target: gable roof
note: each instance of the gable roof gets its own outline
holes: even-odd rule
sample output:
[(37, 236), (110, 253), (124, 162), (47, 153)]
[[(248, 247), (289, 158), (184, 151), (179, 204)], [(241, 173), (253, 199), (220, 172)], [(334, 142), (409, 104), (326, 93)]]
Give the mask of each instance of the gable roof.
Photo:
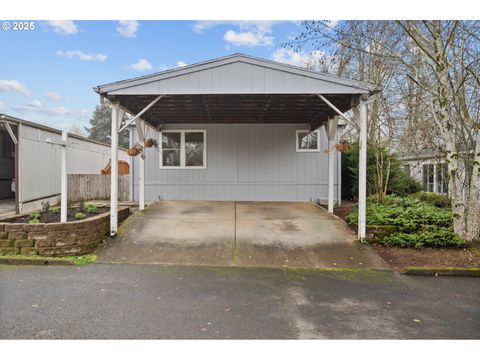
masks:
[(374, 85), (362, 82), (322, 73), (286, 64), (237, 53), (232, 55), (181, 67), (156, 73), (102, 85), (93, 88), (96, 92), (103, 95), (178, 94), (237, 94), (274, 93), (285, 94), (289, 93), (298, 94), (316, 93), (333, 94), (367, 94), (378, 91)]

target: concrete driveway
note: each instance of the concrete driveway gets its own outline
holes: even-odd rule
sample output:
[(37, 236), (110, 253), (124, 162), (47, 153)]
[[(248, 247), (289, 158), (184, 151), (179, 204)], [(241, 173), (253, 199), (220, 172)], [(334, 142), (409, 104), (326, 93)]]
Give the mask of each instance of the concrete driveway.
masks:
[(144, 212), (139, 212), (132, 216), (120, 227), (118, 237), (108, 240), (96, 253), (100, 262), (157, 263), (207, 265), (231, 265), (273, 267), (298, 267), (331, 268), (340, 267), (386, 269), (387, 265), (369, 248), (358, 243), (355, 236), (342, 220), (330, 214), (324, 209), (314, 204), (303, 202), (237, 202), (215, 201), (162, 201), (151, 204)]

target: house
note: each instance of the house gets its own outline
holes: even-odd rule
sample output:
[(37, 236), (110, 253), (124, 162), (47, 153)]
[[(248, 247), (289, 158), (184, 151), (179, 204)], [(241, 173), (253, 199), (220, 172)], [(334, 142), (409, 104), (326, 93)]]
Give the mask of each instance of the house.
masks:
[[(5, 114), (0, 114), (0, 212), (3, 216), (7, 213), (14, 213), (21, 214), (40, 209), (42, 201), (48, 201), (53, 205), (60, 201), (61, 175), (61, 148), (62, 132), (56, 129), (10, 116)], [(100, 174), (102, 169), (108, 164), (111, 155), (110, 145), (98, 142), (73, 134), (68, 134), (67, 161), (67, 171), (68, 175), (81, 174)], [(129, 162), (130, 160), (125, 151), (120, 151), (120, 160)]]
[(406, 174), (418, 181), (423, 185), (423, 191), (437, 193), (448, 193), (447, 178), (447, 169), (445, 161), (445, 156), (440, 154), (433, 149), (427, 148), (416, 152), (415, 154), (404, 154), (399, 159), (402, 163)]
[[(366, 144), (367, 98), (379, 90), (369, 84), (241, 54), (228, 56), (145, 76), (103, 85), (94, 88), (104, 101), (108, 101), (112, 108), (112, 159), (115, 159), (119, 133), (135, 122), (136, 130), (131, 137), (131, 144), (142, 143), (148, 138), (158, 139), (158, 148), (153, 147), (145, 150), (145, 159), (137, 156), (133, 162), (133, 198), (138, 200), (142, 210), (145, 200), (172, 199), (187, 199), (252, 201), (271, 200), (327, 202), (329, 211), (333, 213), (333, 205), (340, 197), (340, 155), (335, 149), (338, 121), (342, 118), (359, 126), (362, 144)], [(366, 147), (362, 145), (360, 161), (360, 237), (364, 237), (364, 215)], [(117, 223), (115, 212), (111, 212), (111, 233), (115, 235)], [(134, 116), (127, 124), (119, 125), (125, 111)], [(117, 182), (112, 175), (112, 194), (116, 193)], [(117, 208), (117, 199), (112, 195), (110, 207)], [(343, 114), (352, 108), (355, 118)]]

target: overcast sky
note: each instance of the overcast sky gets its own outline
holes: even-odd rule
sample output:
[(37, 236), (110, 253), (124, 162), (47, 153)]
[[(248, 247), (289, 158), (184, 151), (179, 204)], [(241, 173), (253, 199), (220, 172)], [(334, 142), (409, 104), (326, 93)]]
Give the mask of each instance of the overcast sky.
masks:
[(302, 30), (300, 22), (249, 21), (245, 22), (187, 21), (35, 21), (35, 30), (0, 30), (0, 41), (2, 48), (0, 59), (0, 112), (61, 129), (69, 129), (73, 124), (86, 126), (99, 99), (92, 89), (94, 86), (198, 62), (239, 52), (298, 65), (303, 65), (303, 56), (284, 49), (280, 45)]

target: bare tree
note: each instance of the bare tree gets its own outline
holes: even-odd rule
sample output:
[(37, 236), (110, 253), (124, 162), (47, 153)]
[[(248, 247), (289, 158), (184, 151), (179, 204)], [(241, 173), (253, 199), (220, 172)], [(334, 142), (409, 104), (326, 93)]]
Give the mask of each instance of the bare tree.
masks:
[(389, 158), (384, 158), (379, 150), (382, 146), (391, 152), (402, 147), (411, 150), (434, 147), (445, 156), (448, 170), (448, 187), (454, 215), (454, 228), (456, 233), (467, 241), (478, 239), (480, 234), (480, 147), (479, 143), (480, 81), (479, 71), (480, 51), (480, 21), (342, 21), (334, 27), (323, 21), (304, 22), (305, 31), (287, 45), (297, 49), (311, 48), (329, 52), (332, 63), (328, 69), (341, 75), (369, 82), (382, 87), (384, 96), (370, 108), (368, 138), (376, 154), (376, 174), (377, 194), (385, 193), (389, 178)]
[(438, 136), (434, 145), (445, 152), (448, 171), (448, 186), (454, 214), (454, 231), (467, 241), (478, 240), (480, 232), (480, 166), (479, 119), (478, 115), (480, 83), (478, 74), (479, 54), (478, 22), (444, 21), (398, 21), (399, 25), (418, 50), (422, 70), (427, 76), (427, 82), (423, 85), (426, 93), (424, 99), (429, 105), (429, 114)]

